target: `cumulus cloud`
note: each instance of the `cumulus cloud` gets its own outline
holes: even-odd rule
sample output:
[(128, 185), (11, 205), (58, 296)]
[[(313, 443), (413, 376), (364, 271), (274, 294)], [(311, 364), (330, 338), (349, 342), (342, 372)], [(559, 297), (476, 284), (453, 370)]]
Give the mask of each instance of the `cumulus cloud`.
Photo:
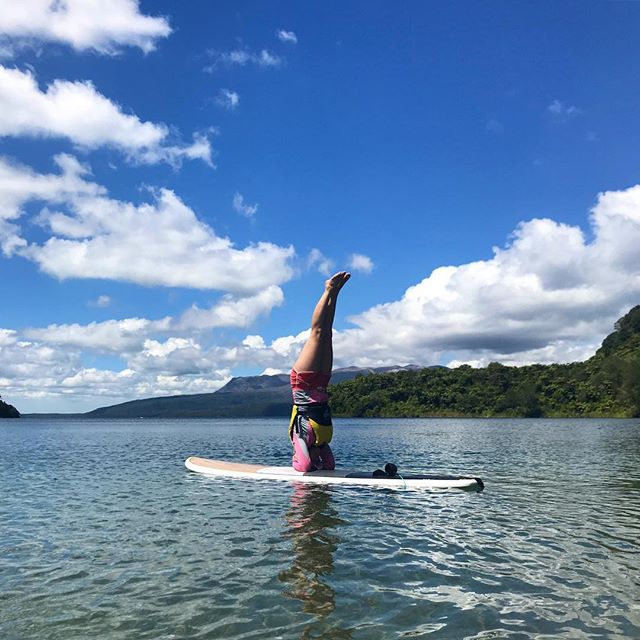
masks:
[(154, 321), (143, 318), (128, 318), (123, 320), (109, 320), (101, 322), (94, 322), (84, 325), (78, 323), (59, 325), (54, 324), (44, 328), (33, 328), (24, 330), (24, 336), (31, 340), (56, 346), (73, 347), (101, 353), (123, 354), (133, 352), (140, 349), (149, 335), (159, 332), (168, 330), (170, 319)]
[(206, 134), (195, 134), (192, 144), (169, 144), (169, 128), (161, 123), (143, 122), (136, 115), (124, 113), (121, 107), (98, 92), (91, 82), (71, 82), (57, 79), (41, 92), (33, 73), (0, 66), (0, 136), (18, 136), (54, 138), (65, 138), (81, 149), (93, 149), (104, 146), (116, 148), (132, 161), (147, 164), (166, 162), (178, 167), (184, 159), (200, 159), (211, 165), (211, 146)]
[(129, 369), (116, 372), (109, 370), (100, 370), (93, 368), (82, 368), (65, 377), (61, 380), (60, 385), (65, 388), (98, 388), (98, 395), (104, 395), (108, 392), (106, 388), (111, 387), (111, 391), (120, 390), (122, 383), (126, 384), (130, 382), (131, 378), (135, 378), (135, 372)]
[(270, 312), (273, 308), (281, 305), (284, 301), (284, 295), (280, 287), (272, 285), (255, 295), (239, 298), (228, 295), (209, 309), (201, 309), (195, 305), (184, 313), (174, 325), (178, 330), (197, 330), (210, 329), (227, 326), (232, 327), (247, 327), (253, 324), (257, 318)]
[(60, 351), (48, 345), (34, 343), (24, 340), (17, 340), (8, 344), (0, 344), (0, 390), (6, 389), (10, 391), (11, 399), (20, 398), (40, 398), (51, 395), (56, 396), (62, 393), (60, 385), (61, 380), (81, 368), (80, 354), (76, 351)]
[(314, 268), (323, 275), (330, 276), (334, 266), (334, 262), (323, 254), (319, 249), (313, 248), (310, 252), (307, 259), (307, 268)]
[[(282, 302), (282, 292), (275, 286), (252, 297), (234, 299), (229, 295), (206, 310), (193, 307), (178, 317), (155, 320), (136, 318), (79, 324), (55, 325), (18, 331), (0, 328), (0, 391), (8, 388), (12, 399), (20, 399), (20, 408), (39, 411), (72, 410), (89, 410), (98, 405), (154, 395), (213, 392), (229, 380), (231, 366), (281, 360), (279, 355), (267, 348), (259, 336), (249, 336), (235, 346), (223, 347), (204, 343), (210, 338), (206, 331), (214, 328), (247, 326)], [(121, 371), (104, 370), (83, 367), (81, 357), (85, 353), (97, 355), (104, 354), (117, 357), (125, 363)]]
[(178, 376), (182, 376), (205, 373), (211, 369), (211, 363), (204, 355), (200, 344), (192, 338), (169, 337), (166, 341), (162, 342), (155, 340), (146, 340), (142, 350), (130, 358), (130, 363), (138, 370), (151, 371)]
[[(128, 318), (121, 320), (109, 320), (82, 325), (77, 323), (60, 325), (54, 324), (44, 328), (35, 328), (25, 329), (23, 334), (26, 338), (51, 345), (84, 349), (100, 353), (129, 354), (140, 350), (148, 343), (154, 342), (159, 336), (172, 333), (181, 334), (204, 331), (226, 327), (247, 327), (253, 324), (259, 317), (270, 313), (273, 308), (281, 305), (285, 299), (282, 290), (276, 286), (271, 286), (252, 296), (238, 297), (227, 295), (207, 309), (202, 309), (194, 305), (176, 318), (169, 316), (155, 320), (143, 318)], [(0, 344), (12, 344), (17, 341), (16, 333), (5, 330), (5, 334), (0, 331)]]
[(232, 377), (228, 369), (223, 369), (210, 372), (205, 376), (200, 377), (196, 376), (172, 375), (167, 375), (159, 374), (151, 380), (147, 380), (140, 383), (136, 386), (136, 397), (153, 397), (188, 394), (211, 393), (216, 391), (227, 383)]
[(242, 345), (255, 349), (263, 349), (265, 346), (265, 342), (261, 335), (247, 335), (242, 342)]
[[(495, 360), (509, 364), (576, 361), (591, 356), (617, 319), (640, 300), (640, 185), (625, 190), (601, 193), (591, 212), (588, 235), (579, 228), (549, 219), (535, 219), (519, 224), (506, 246), (494, 249), (492, 258), (460, 265), (440, 267), (406, 291), (400, 299), (375, 306), (349, 319), (354, 326), (334, 332), (335, 366), (397, 364), (471, 364), (479, 367)], [(282, 302), (282, 293), (277, 287), (242, 297), (224, 297), (206, 311), (193, 306), (178, 317), (153, 320), (138, 318), (85, 325), (60, 325), (20, 332), (10, 329), (0, 329), (0, 392), (17, 405), (22, 397), (50, 403), (68, 393), (95, 407), (96, 396), (123, 399), (170, 393), (189, 393), (219, 388), (239, 366), (265, 371), (287, 371), (310, 333), (306, 330), (269, 341), (254, 333), (227, 345), (207, 343), (206, 329), (224, 326), (250, 326), (257, 317)], [(124, 360), (121, 372), (100, 372), (83, 367), (80, 355), (84, 350), (113, 353)], [(54, 180), (51, 188), (57, 193), (65, 190)]]
[(214, 102), (219, 106), (230, 110), (234, 110), (238, 106), (240, 97), (238, 93), (227, 89), (221, 88)]
[(60, 3), (49, 0), (21, 0), (14, 2), (4, 2), (0, 14), (0, 37), (4, 38), (7, 46), (23, 46), (33, 41), (48, 41), (66, 44), (79, 51), (91, 50), (103, 54), (115, 54), (122, 46), (135, 46), (147, 53), (153, 50), (158, 39), (167, 36), (172, 32), (168, 22), (164, 17), (153, 17), (141, 14), (137, 0), (111, 0), (107, 3), (102, 0), (66, 0)]
[(427, 278), (406, 291), (401, 300), (376, 306), (350, 319), (357, 326), (340, 334), (336, 352), (348, 361), (387, 363), (470, 361), (486, 363), (492, 360), (510, 363), (570, 361), (591, 355), (617, 318), (639, 301), (640, 292), (640, 185), (623, 191), (601, 193), (590, 217), (593, 240), (587, 240), (581, 229), (548, 219), (536, 219), (519, 224), (506, 248), (494, 249), (493, 259), (435, 269)]
[(296, 34), (292, 31), (281, 30), (276, 31), (276, 35), (279, 40), (283, 42), (293, 44), (297, 44), (298, 40)]
[(211, 63), (204, 67), (203, 72), (212, 73), (221, 68), (228, 67), (253, 65), (264, 68), (281, 66), (283, 62), (283, 58), (273, 53), (266, 49), (263, 49), (258, 52), (254, 52), (246, 48), (240, 48), (229, 51), (209, 50), (207, 54), (211, 59)]
[(348, 266), (350, 270), (356, 271), (367, 274), (372, 272), (374, 265), (372, 261), (368, 256), (361, 254), (353, 253), (349, 258)]
[(232, 205), (234, 210), (241, 215), (249, 218), (253, 217), (258, 210), (258, 204), (249, 205), (244, 202), (244, 198), (238, 191), (234, 195)]
[(235, 347), (229, 347), (219, 354), (223, 361), (230, 361), (234, 367), (236, 361), (246, 366), (275, 370), (279, 372), (288, 372), (296, 359), (309, 336), (310, 331), (308, 329), (298, 334), (280, 337), (268, 343), (260, 335), (251, 335), (246, 337), (241, 344)]
[[(36, 263), (44, 272), (61, 279), (72, 278), (109, 279), (147, 285), (171, 286), (219, 290), (249, 295), (286, 281), (294, 275), (289, 261), (294, 256), (294, 249), (261, 241), (238, 250), (229, 238), (220, 237), (170, 190), (160, 189), (152, 193), (152, 201), (138, 205), (108, 198), (104, 188), (86, 180), (87, 169), (69, 155), (59, 155), (56, 161), (61, 170), (61, 175), (44, 175), (0, 159), (0, 245), (7, 256), (16, 253)], [(28, 242), (21, 234), (17, 222), (27, 202), (44, 201), (48, 206), (38, 215), (38, 222), (50, 236), (44, 243)]]
[(143, 397), (189, 393), (213, 392), (230, 380), (229, 368), (215, 366), (215, 350), (194, 361), (200, 349), (198, 344), (188, 339), (170, 338), (163, 342), (149, 341), (134, 354), (126, 358), (130, 361), (120, 371), (82, 366), (80, 350), (22, 340), (6, 345), (0, 343), (0, 392), (23, 412), (38, 411), (87, 411), (97, 407)]
[[(116, 332), (115, 321), (111, 321), (111, 326), (79, 325), (27, 331), (33, 336), (33, 340), (15, 339), (22, 336), (11, 330), (0, 330), (0, 392), (18, 406), (21, 411), (87, 411), (102, 405), (151, 396), (212, 392), (224, 385), (231, 377), (229, 363), (242, 360), (244, 347), (237, 349), (202, 346), (193, 336), (145, 337), (145, 330), (138, 328), (135, 343), (126, 344), (123, 350), (113, 349), (112, 353), (117, 355), (125, 362), (121, 370), (90, 368), (83, 366), (81, 355), (85, 353), (102, 353), (103, 345), (112, 347), (116, 344), (105, 335), (110, 331)], [(148, 328), (151, 321), (137, 318), (137, 323)], [(136, 334), (135, 319), (130, 324), (130, 333)], [(73, 332), (82, 334), (82, 339), (72, 339)], [(96, 328), (103, 337), (95, 337)]]
[(17, 332), (14, 330), (0, 329), (0, 346), (6, 346), (14, 344), (17, 342)]
[(20, 234), (20, 228), (15, 222), (22, 214), (22, 206), (29, 201), (42, 201), (55, 205), (60, 204), (70, 199), (98, 197), (107, 192), (104, 188), (96, 184), (85, 181), (83, 177), (88, 171), (74, 157), (61, 153), (53, 159), (60, 170), (60, 174), (37, 174), (27, 167), (13, 163), (0, 156), (0, 247), (6, 256), (10, 256), (16, 251), (27, 247), (27, 242)]
[(275, 369), (271, 367), (268, 367), (262, 371), (260, 375), (272, 376), (280, 374), (287, 373), (285, 370), (279, 369)]

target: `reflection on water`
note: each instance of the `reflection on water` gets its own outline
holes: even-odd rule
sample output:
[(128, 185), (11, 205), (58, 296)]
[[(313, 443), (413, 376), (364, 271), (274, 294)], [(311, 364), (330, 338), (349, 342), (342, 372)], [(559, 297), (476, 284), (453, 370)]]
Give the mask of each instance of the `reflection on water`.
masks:
[[(284, 596), (301, 601), (304, 612), (311, 614), (320, 622), (335, 610), (336, 602), (336, 594), (327, 578), (331, 575), (334, 569), (334, 561), (333, 556), (341, 540), (334, 529), (345, 524), (332, 504), (330, 488), (302, 483), (295, 483), (291, 495), (291, 505), (285, 517), (288, 527), (283, 533), (283, 537), (291, 542), (292, 558), (291, 566), (279, 573), (278, 579), (287, 585), (283, 591)], [(323, 633), (322, 638), (348, 639), (352, 638), (350, 630), (334, 628), (330, 633)], [(318, 637), (313, 634), (314, 623), (302, 630), (301, 638)]]

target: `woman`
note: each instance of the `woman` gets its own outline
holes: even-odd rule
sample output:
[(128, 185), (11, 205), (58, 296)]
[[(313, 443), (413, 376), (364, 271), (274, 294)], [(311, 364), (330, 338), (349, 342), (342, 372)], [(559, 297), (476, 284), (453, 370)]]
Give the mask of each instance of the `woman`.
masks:
[(333, 362), (332, 329), (338, 293), (351, 276), (345, 271), (334, 274), (325, 284), (325, 290), (318, 302), (312, 315), (310, 335), (291, 371), (290, 378), (293, 397), (293, 406), (289, 430), (294, 450), (292, 465), (296, 470), (304, 472), (321, 469), (330, 470), (335, 468), (334, 456), (329, 445), (333, 430), (328, 401), (327, 387), (331, 376)]

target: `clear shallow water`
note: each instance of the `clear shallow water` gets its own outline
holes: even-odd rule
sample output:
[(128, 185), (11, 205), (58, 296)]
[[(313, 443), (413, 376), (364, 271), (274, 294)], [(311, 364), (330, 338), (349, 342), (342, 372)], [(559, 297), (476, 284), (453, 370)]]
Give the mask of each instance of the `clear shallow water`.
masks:
[(51, 421), (26, 419), (0, 422), (0, 639), (327, 638), (335, 639), (444, 638), (640, 638), (640, 421), (458, 420), (338, 421), (333, 443), (339, 464), (373, 469), (392, 459), (402, 471), (465, 472), (484, 477), (484, 493), (399, 491), (208, 478), (187, 472), (182, 463), (189, 454), (260, 463), (287, 464), (289, 459), (284, 421), (165, 421)]

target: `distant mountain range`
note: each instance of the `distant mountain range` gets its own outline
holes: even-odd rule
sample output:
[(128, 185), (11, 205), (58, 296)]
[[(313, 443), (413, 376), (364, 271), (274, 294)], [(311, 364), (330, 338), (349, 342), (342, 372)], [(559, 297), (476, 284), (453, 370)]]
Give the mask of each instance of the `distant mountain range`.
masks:
[[(211, 393), (141, 399), (99, 408), (83, 414), (64, 414), (65, 417), (100, 418), (201, 418), (266, 417), (285, 417), (290, 414), (292, 402), (288, 374), (235, 377), (218, 391)], [(416, 370), (421, 368), (412, 364), (404, 367), (396, 366), (369, 368), (350, 367), (333, 370), (331, 384), (336, 384), (369, 374)], [(54, 416), (63, 414), (29, 414)]]

